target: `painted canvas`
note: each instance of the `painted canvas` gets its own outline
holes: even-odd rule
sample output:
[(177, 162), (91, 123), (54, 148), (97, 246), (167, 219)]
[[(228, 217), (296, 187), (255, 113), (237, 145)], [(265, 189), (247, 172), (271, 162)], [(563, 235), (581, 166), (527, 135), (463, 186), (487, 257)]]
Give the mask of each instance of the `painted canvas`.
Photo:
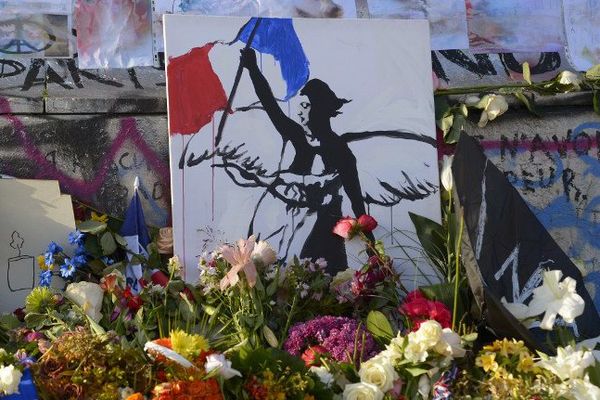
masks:
[[(165, 20), (167, 78), (175, 251), (184, 262), (186, 279), (192, 281), (198, 277), (198, 256), (223, 242), (254, 235), (270, 242), (284, 260), (296, 255), (303, 258), (326, 257), (331, 271), (358, 265), (358, 244), (346, 243), (331, 232), (335, 222), (343, 216), (369, 213), (379, 220), (380, 226), (374, 235), (390, 246), (406, 244), (407, 232), (413, 230), (408, 215), (408, 210), (439, 221), (438, 176), (428, 28), (427, 21), (322, 19), (231, 18), (166, 15)], [(415, 275), (415, 266), (397, 246), (397, 267), (405, 271), (407, 280)]]
[(224, 16), (236, 16), (289, 17), (326, 18), (356, 18), (355, 0), (152, 0), (153, 6), (153, 34), (155, 65), (161, 65), (164, 58), (163, 14), (178, 14)]
[(500, 1), (490, 0), (466, 0), (468, 29), (471, 49), (474, 53), (507, 52), (550, 52), (561, 51), (564, 46), (564, 41), (562, 15), (562, 0), (504, 0)]
[(78, 0), (76, 4), (75, 15), (77, 34), (77, 44), (79, 68), (85, 69), (106, 68), (127, 68), (137, 66), (153, 66), (152, 47), (152, 29), (150, 4), (148, 0)]
[(72, 51), (70, 46), (71, 30), (71, 0), (2, 0), (0, 4), (0, 58), (38, 58), (71, 57)]
[(431, 37), (431, 44), (432, 50), (466, 49), (469, 47), (467, 28), (465, 0), (369, 0), (368, 5), (369, 13), (371, 18), (427, 19), (430, 23)]
[(579, 70), (584, 71), (600, 63), (600, 0), (563, 0), (565, 32), (567, 43), (567, 55), (572, 64)]

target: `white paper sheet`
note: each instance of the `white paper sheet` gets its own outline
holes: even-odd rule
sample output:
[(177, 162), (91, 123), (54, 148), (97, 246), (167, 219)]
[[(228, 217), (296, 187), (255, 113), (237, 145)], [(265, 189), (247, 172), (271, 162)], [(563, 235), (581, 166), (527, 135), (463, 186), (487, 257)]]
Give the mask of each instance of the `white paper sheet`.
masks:
[(466, 16), (465, 0), (369, 0), (368, 5), (371, 18), (428, 19), (430, 24), (432, 50), (465, 49), (469, 47)]
[(561, 51), (564, 47), (564, 42), (561, 0), (503, 0), (499, 1), (481, 0), (466, 0), (470, 47), (473, 52), (487, 53), (506, 52), (546, 52)]
[[(50, 241), (54, 241), (66, 249), (68, 245), (67, 234), (75, 229), (71, 196), (60, 194), (58, 181), (27, 180), (15, 179), (0, 179), (0, 222), (0, 290), (0, 313), (13, 312), (17, 307), (22, 307), (26, 296), (39, 282), (40, 270), (36, 260), (37, 256), (44, 253)], [(57, 284), (60, 279), (54, 279), (52, 283)]]
[(571, 63), (580, 71), (584, 71), (595, 65), (600, 64), (600, 0), (563, 0), (565, 29), (567, 45), (567, 55)]
[(151, 8), (148, 0), (78, 0), (75, 13), (79, 68), (85, 69), (106, 68), (128, 68), (136, 66), (153, 66), (152, 47), (152, 35)]

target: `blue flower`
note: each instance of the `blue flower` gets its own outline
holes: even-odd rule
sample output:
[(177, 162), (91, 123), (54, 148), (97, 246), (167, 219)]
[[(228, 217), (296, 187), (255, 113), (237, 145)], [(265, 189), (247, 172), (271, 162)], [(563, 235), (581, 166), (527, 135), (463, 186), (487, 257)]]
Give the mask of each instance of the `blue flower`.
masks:
[(78, 255), (77, 255), (72, 259), (74, 264), (78, 267), (86, 263), (87, 262), (87, 258), (86, 255), (82, 254)]
[(40, 273), (39, 285), (43, 287), (47, 287), (50, 286), (52, 279), (52, 271), (48, 270), (45, 270)]
[(56, 254), (63, 251), (63, 248), (59, 245), (53, 241), (49, 243), (47, 251), (49, 253)]
[(80, 245), (75, 251), (75, 255), (78, 256), (82, 256), (80, 255), (87, 256), (88, 256), (88, 253), (85, 247), (86, 246)]
[(74, 231), (69, 233), (68, 236), (68, 240), (70, 244), (75, 245), (81, 246), (83, 244), (83, 240), (85, 236), (86, 235), (78, 230)]
[(114, 260), (113, 260), (110, 258), (105, 256), (101, 258), (101, 261), (105, 263), (108, 266), (114, 264)]
[(75, 272), (77, 268), (77, 267), (73, 261), (73, 260), (69, 258), (65, 258), (64, 263), (60, 268), (60, 273), (63, 278), (68, 278), (72, 277)]
[(49, 267), (53, 265), (54, 263), (54, 254), (50, 252), (46, 252), (44, 255), (45, 259), (45, 265)]

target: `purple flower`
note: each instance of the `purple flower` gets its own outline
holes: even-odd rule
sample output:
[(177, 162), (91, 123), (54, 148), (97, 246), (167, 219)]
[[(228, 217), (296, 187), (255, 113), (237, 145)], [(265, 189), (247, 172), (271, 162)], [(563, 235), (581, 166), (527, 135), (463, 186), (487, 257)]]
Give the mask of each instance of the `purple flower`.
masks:
[(292, 355), (299, 356), (309, 347), (316, 345), (323, 346), (336, 361), (348, 362), (365, 361), (378, 353), (378, 346), (373, 338), (358, 321), (350, 318), (330, 316), (322, 316), (306, 322), (296, 324), (290, 329), (288, 338), (284, 344), (284, 349)]

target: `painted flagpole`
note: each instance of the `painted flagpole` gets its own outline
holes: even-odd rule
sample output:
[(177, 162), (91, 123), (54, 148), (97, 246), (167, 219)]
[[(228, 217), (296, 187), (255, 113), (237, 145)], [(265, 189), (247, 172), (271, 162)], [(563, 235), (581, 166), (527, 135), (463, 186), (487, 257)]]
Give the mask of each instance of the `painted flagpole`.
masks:
[[(222, 116), (218, 128), (217, 134), (214, 142), (217, 147), (221, 140), (224, 127), (236, 93), (243, 71), (243, 67), (241, 62), (241, 60), (236, 73), (234, 83), (232, 89), (228, 98), (227, 107)], [(256, 18), (255, 24), (252, 30), (246, 43), (245, 49), (250, 48), (256, 33), (257, 29), (261, 22), (262, 18)]]

